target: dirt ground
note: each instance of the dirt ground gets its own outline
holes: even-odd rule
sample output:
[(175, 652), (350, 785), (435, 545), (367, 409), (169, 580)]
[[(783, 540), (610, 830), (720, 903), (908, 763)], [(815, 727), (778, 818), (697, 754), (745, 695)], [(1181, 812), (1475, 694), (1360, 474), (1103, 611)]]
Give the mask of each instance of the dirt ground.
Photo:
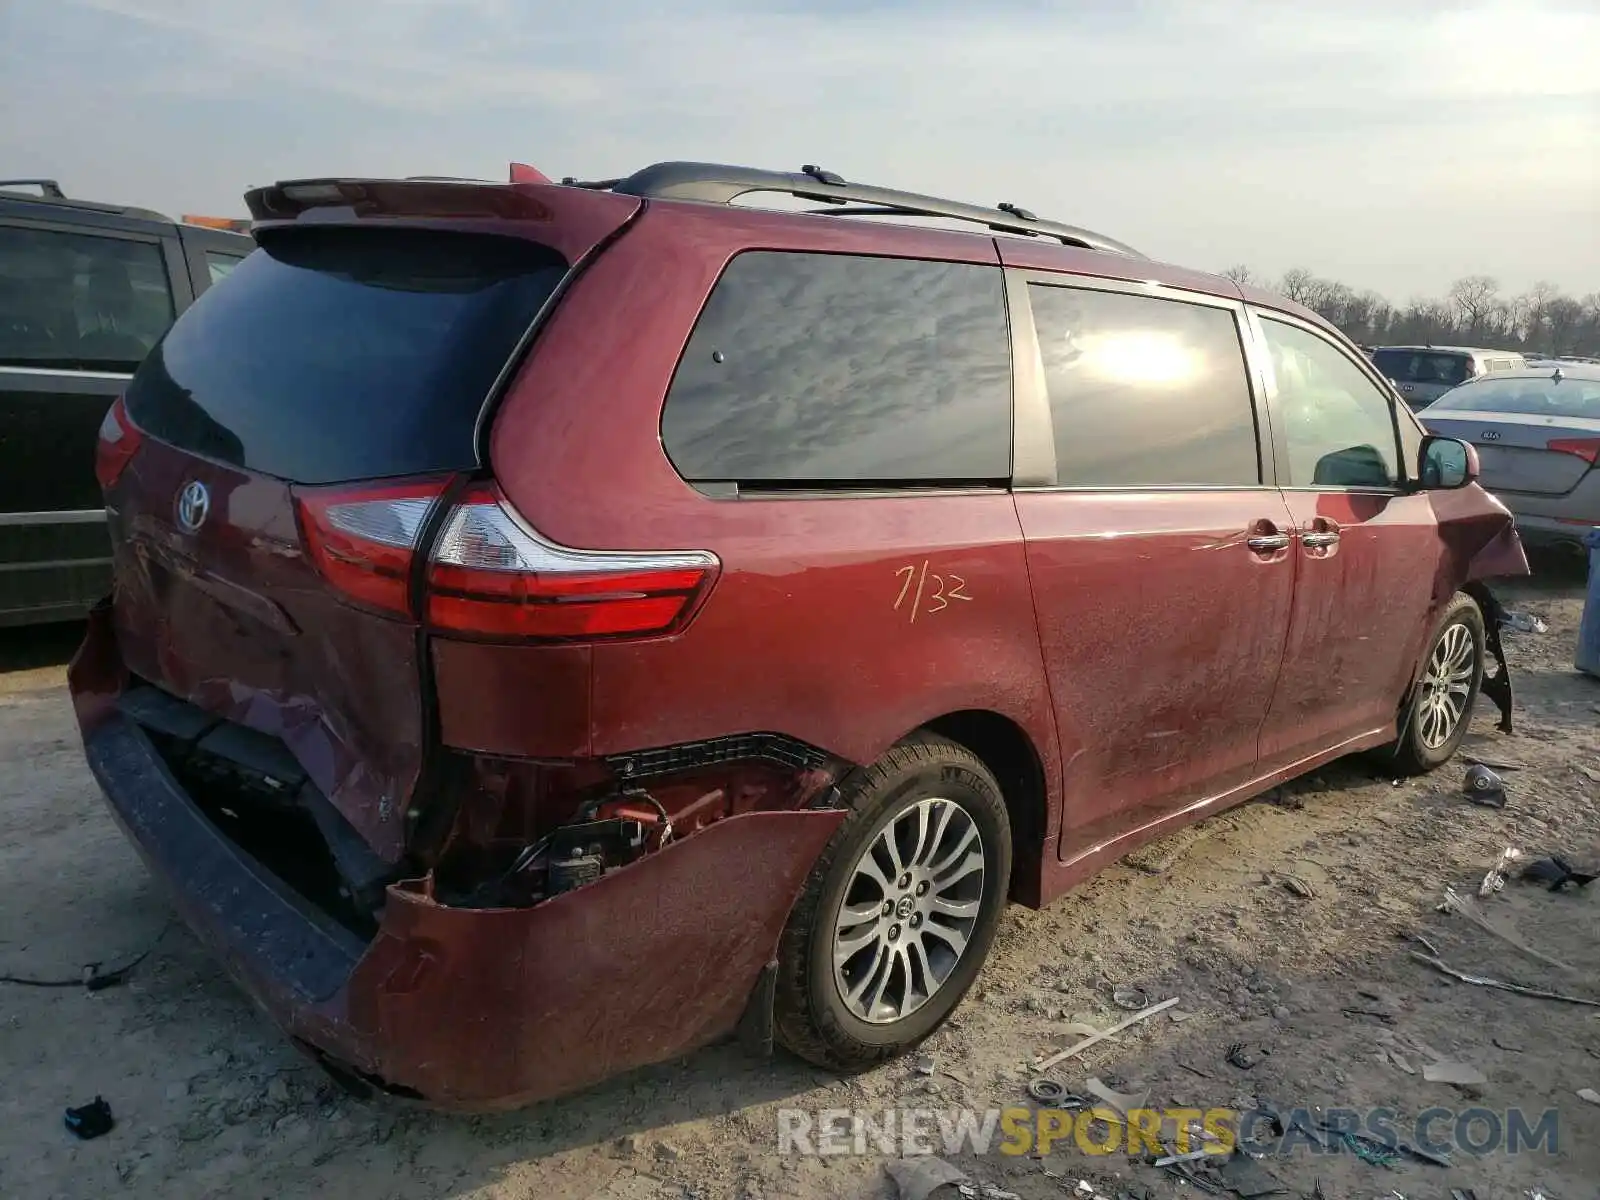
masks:
[[(1407, 1120), (1433, 1106), (1557, 1113), (1556, 1152), (1452, 1152), (1450, 1167), (1403, 1159), (1385, 1167), (1348, 1153), (1267, 1158), (1259, 1165), (1294, 1198), (1427, 1200), (1471, 1187), (1479, 1200), (1540, 1192), (1548, 1200), (1600, 1197), (1600, 1108), (1576, 1093), (1600, 1086), (1600, 1010), (1460, 983), (1412, 959), (1418, 931), (1457, 969), (1600, 999), (1600, 887), (1556, 893), (1514, 880), (1483, 907), (1563, 969), (1438, 909), (1447, 884), (1470, 896), (1503, 848), (1589, 857), (1600, 843), (1600, 684), (1570, 667), (1583, 585), (1572, 568), (1542, 567), (1538, 578), (1502, 590), (1508, 605), (1543, 615), (1549, 632), (1507, 635), (1519, 702), (1517, 733), (1499, 736), (1484, 705), (1468, 752), (1509, 765), (1507, 808), (1474, 807), (1459, 796), (1460, 766), (1398, 785), (1361, 762), (1343, 763), (1156, 845), (1043, 911), (1010, 910), (988, 968), (952, 1023), (914, 1057), (846, 1081), (782, 1057), (758, 1063), (725, 1046), (513, 1115), (460, 1119), (346, 1098), (266, 1024), (187, 934), (106, 814), (83, 763), (62, 682), (73, 628), (0, 635), (0, 975), (75, 979), (89, 962), (112, 968), (150, 949), (124, 986), (98, 992), (0, 985), (0, 1195), (7, 1197), (471, 1198), (894, 1197), (882, 1158), (778, 1156), (778, 1109), (991, 1108), (1025, 1103), (1030, 1059), (1075, 1041), (1074, 1020), (1104, 1027), (1126, 1015), (1111, 1002), (1113, 984), (1138, 986), (1152, 1001), (1178, 996), (1182, 1022), (1163, 1012), (1050, 1073), (1077, 1092), (1091, 1075), (1124, 1092), (1149, 1092), (1149, 1105), (1393, 1108)], [(1065, 1197), (1084, 1179), (1109, 1200), (1200, 1196), (1165, 1172), (1126, 1157), (1088, 1157), (1069, 1140), (1046, 1157), (954, 1156), (976, 1196)], [(62, 1109), (102, 1094), (119, 1122), (108, 1136), (78, 1143), (62, 1127)], [(1435, 1055), (1475, 1066), (1487, 1081), (1467, 1088), (1422, 1077)], [(1255, 1062), (1246, 1070), (1225, 1061), (1235, 1043)]]

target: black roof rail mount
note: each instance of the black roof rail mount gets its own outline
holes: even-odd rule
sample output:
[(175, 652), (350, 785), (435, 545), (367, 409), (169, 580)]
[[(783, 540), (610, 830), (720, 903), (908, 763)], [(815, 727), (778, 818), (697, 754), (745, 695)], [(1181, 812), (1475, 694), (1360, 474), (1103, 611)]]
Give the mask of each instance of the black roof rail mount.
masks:
[(1090, 230), (1041, 219), (1017, 205), (1007, 203), (991, 208), (844, 180), (841, 176), (809, 164), (796, 174), (747, 167), (691, 162), (664, 162), (648, 166), (623, 179), (585, 183), (565, 178), (567, 185), (603, 189), (644, 198), (729, 204), (743, 195), (758, 192), (780, 193), (833, 206), (855, 205), (827, 210), (841, 215), (909, 215), (946, 218), (980, 224), (998, 232), (1050, 238), (1064, 244), (1143, 258), (1142, 254), (1127, 245)]
[(39, 188), (41, 195), (48, 198), (57, 199), (67, 199), (58, 181), (52, 179), (34, 178), (23, 178), (21, 179), (0, 179), (0, 188), (11, 188), (23, 186), (30, 186)]

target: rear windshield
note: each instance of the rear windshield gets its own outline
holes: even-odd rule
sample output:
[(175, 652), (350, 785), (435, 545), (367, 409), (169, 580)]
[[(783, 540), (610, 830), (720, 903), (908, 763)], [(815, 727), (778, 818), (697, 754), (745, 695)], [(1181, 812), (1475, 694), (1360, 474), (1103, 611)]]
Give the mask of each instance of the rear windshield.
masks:
[(1372, 360), (1380, 372), (1390, 379), (1404, 383), (1441, 384), (1453, 387), (1468, 379), (1469, 359), (1466, 355), (1422, 350), (1418, 351), (1380, 348), (1373, 353)]
[(137, 372), (125, 398), (131, 418), (153, 436), (216, 460), (296, 482), (325, 483), (470, 468), (475, 465), (474, 426), (490, 390), (540, 308), (564, 274), (565, 266), (555, 253), (523, 239), (414, 229), (316, 228), (265, 232), (260, 250), (243, 259), (184, 314)]
[(1577, 379), (1568, 377), (1558, 381), (1548, 377), (1502, 377), (1481, 381), (1453, 391), (1431, 406), (1430, 413), (1446, 411), (1489, 412), (1569, 418), (1600, 419), (1600, 379)]

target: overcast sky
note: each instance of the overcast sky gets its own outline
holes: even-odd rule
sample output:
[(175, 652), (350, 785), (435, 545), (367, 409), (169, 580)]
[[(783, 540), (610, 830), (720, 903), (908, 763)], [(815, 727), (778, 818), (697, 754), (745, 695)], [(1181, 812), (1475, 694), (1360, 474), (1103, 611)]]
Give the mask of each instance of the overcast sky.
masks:
[(791, 169), (812, 161), (854, 178), (986, 203), (1004, 200), (1115, 236), (1161, 258), (1217, 270), (1242, 261), (1271, 276), (1295, 264), (1402, 300), (1481, 271), (1513, 291), (1545, 278), (1576, 294), (1600, 290), (1600, 0), (1469, 1), (1039, 0), (692, 0), (620, 0), (0, 0), (0, 174), (57, 176), (71, 194), (183, 212), (241, 215), (244, 188), (279, 178), (335, 174), (453, 174), (503, 178), (509, 159), (528, 161), (553, 175), (605, 176), (667, 158), (731, 161)]

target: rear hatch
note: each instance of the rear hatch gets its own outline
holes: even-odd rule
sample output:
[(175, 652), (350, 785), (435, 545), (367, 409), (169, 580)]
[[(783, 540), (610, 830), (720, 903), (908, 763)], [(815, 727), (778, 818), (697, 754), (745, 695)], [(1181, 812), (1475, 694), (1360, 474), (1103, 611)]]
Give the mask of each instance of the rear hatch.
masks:
[(1483, 380), (1458, 390), (1429, 410), (1423, 420), (1432, 432), (1469, 442), (1477, 448), (1481, 469), (1480, 483), (1489, 490), (1555, 498), (1571, 493), (1594, 468), (1600, 453), (1600, 381), (1570, 379), (1554, 382), (1547, 378), (1502, 378)]
[[(402, 859), (411, 804), (430, 735), (410, 553), (448, 488), (461, 486), (479, 466), (478, 424), (540, 312), (585, 251), (624, 223), (637, 204), (611, 204), (605, 221), (585, 220), (580, 235), (552, 236), (550, 205), (522, 237), (514, 221), (407, 223), (353, 219), (348, 208), (261, 229), (260, 247), (187, 311), (140, 369), (103, 432), (100, 463), (116, 542), (115, 620), (124, 663), (137, 678), (208, 713), (278, 741), (366, 844), (388, 863)], [(568, 188), (482, 188), (514, 197)], [(391, 199), (408, 185), (385, 185)]]

